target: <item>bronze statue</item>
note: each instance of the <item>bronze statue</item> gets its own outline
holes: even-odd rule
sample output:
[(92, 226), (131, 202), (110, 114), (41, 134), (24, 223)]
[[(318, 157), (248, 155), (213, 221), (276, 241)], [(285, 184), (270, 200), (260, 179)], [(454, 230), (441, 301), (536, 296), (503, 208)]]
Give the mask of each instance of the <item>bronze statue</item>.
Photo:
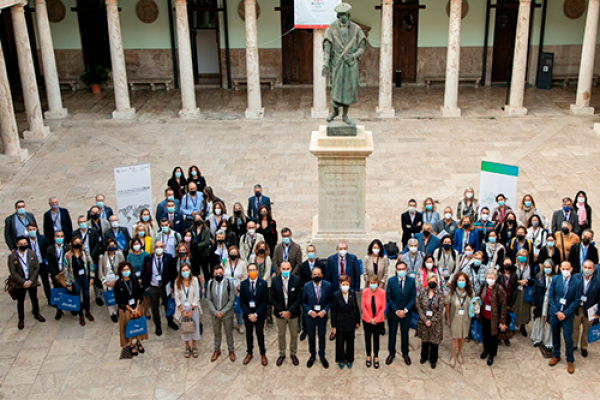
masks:
[(339, 115), (339, 108), (343, 107), (342, 120), (349, 125), (354, 125), (353, 121), (348, 118), (348, 110), (350, 105), (357, 103), (357, 92), (359, 84), (359, 62), (366, 49), (366, 38), (360, 26), (350, 20), (350, 4), (343, 2), (335, 8), (337, 15), (337, 20), (330, 24), (325, 32), (323, 45), (324, 51), (324, 64), (321, 76), (326, 77), (329, 72), (329, 86), (331, 90), (331, 105), (334, 109), (327, 119), (329, 123)]

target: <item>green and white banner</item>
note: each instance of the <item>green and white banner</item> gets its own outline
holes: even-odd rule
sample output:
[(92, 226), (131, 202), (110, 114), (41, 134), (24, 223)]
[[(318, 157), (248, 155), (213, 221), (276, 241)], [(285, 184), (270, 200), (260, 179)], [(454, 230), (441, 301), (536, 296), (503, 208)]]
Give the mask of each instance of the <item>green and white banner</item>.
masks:
[(506, 196), (506, 203), (514, 210), (517, 203), (517, 190), (519, 167), (504, 164), (482, 161), (481, 163), (479, 203), (481, 207), (486, 206), (490, 209), (490, 213), (497, 205), (495, 198), (500, 192)]

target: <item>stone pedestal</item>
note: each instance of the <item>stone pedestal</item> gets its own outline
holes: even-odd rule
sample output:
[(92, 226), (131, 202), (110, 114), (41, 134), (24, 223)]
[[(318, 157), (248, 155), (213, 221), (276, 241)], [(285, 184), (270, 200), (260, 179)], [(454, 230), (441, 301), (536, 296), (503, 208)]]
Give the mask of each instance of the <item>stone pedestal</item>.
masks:
[(372, 133), (365, 130), (364, 126), (358, 125), (356, 136), (349, 136), (337, 137), (327, 136), (326, 126), (320, 126), (318, 131), (313, 132), (310, 147), (311, 153), (318, 158), (319, 188), (319, 213), (313, 219), (312, 241), (317, 247), (320, 254), (326, 254), (332, 252), (339, 241), (344, 241), (348, 243), (350, 249), (365, 249), (370, 241), (370, 229), (365, 211), (366, 201), (366, 159), (374, 151)]

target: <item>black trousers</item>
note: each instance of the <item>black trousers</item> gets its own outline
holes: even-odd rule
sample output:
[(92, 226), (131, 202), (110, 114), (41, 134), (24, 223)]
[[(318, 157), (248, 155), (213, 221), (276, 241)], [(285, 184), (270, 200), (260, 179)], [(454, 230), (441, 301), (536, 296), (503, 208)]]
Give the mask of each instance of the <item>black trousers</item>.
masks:
[[(166, 313), (168, 302), (168, 298), (163, 288), (153, 287), (152, 286), (148, 288), (148, 292), (150, 300), (152, 315), (152, 319), (156, 327), (161, 326), (161, 322), (159, 306), (162, 300), (162, 302)], [(167, 321), (172, 321), (173, 316), (167, 317)]]
[(47, 299), (48, 304), (50, 304), (50, 300), (51, 296), (50, 291), (51, 290), (49, 276), (49, 271), (46, 263), (42, 263), (40, 264), (39, 275), (40, 276), (42, 283), (44, 292)]
[(37, 295), (37, 286), (32, 286), (27, 289), (15, 289), (16, 294), (17, 298), (17, 306), (19, 322), (24, 320), (24, 303), (26, 295), (28, 292), (31, 301), (33, 314), (35, 315), (39, 314), (39, 305)]
[(421, 359), (427, 360), (427, 359), (433, 364), (437, 363), (438, 359), (438, 355), (439, 345), (433, 344), (432, 342), (428, 342), (422, 341), (421, 350)]
[(246, 333), (245, 332), (246, 337), (247, 351), (248, 354), (253, 354), (253, 331), (256, 330), (257, 341), (260, 353), (262, 355), (266, 354), (264, 334), (265, 316), (259, 316), (256, 322), (251, 322), (245, 315), (244, 322)]
[(401, 351), (403, 356), (407, 356), (409, 352), (409, 327), (412, 314), (410, 311), (404, 318), (400, 319), (394, 314), (388, 314), (389, 336), (389, 342), (388, 347), (390, 355), (396, 355), (396, 340), (398, 325), (400, 325), (401, 337)]
[(344, 332), (338, 331), (336, 333), (336, 346), (335, 357), (336, 363), (344, 363), (342, 362), (350, 363), (354, 363), (354, 351), (355, 331)]
[(307, 316), (306, 320), (308, 337), (309, 345), (309, 350), (311, 357), (316, 357), (317, 352), (316, 345), (316, 339), (318, 335), (319, 344), (318, 353), (320, 358), (325, 357), (325, 352), (326, 342), (325, 335), (327, 327), (327, 315), (323, 318), (312, 318), (311, 316)]
[(374, 325), (363, 321), (363, 325), (365, 334), (365, 338), (366, 352), (367, 356), (371, 356), (373, 349), (373, 357), (379, 357), (380, 339), (380, 335), (382, 331), (384, 323), (378, 323)]
[(482, 328), (482, 339), (484, 352), (489, 355), (487, 356), (496, 357), (498, 348), (498, 335), (491, 335), (491, 320), (482, 317), (480, 320)]

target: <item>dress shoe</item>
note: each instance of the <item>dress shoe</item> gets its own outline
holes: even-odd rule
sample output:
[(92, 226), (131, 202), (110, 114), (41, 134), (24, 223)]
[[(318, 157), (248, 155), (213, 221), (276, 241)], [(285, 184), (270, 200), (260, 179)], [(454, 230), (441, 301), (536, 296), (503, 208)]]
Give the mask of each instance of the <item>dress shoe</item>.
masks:
[(278, 366), (281, 366), (285, 358), (285, 356), (279, 356), (276, 361), (276, 365)]
[(582, 349), (581, 352), (583, 358), (587, 358), (588, 354), (588, 353), (587, 349)]
[(554, 366), (562, 359), (554, 357), (549, 361), (549, 366), (553, 367)]
[(512, 346), (511, 345), (511, 344), (510, 340), (504, 340), (504, 344), (508, 347)]
[(78, 314), (79, 313), (75, 311), (71, 311), (71, 315), (73, 316), (77, 316)]
[(46, 319), (40, 314), (36, 314), (34, 318), (40, 322), (42, 322), (42, 323), (46, 321)]
[(533, 345), (533, 347), (539, 347), (541, 344), (541, 342), (534, 342)]
[(385, 365), (390, 365), (393, 361), (395, 357), (394, 355), (389, 355), (386, 359), (385, 363), (387, 364)]
[(253, 355), (249, 353), (248, 352), (245, 358), (244, 357), (243, 364), (246, 365), (247, 365), (253, 357)]
[(347, 363), (347, 368), (350, 369), (352, 368), (352, 363)]
[(263, 366), (267, 366), (268, 364), (268, 360), (266, 356), (266, 354), (263, 354), (261, 358), (262, 364)]
[(570, 362), (568, 362), (567, 370), (569, 374), (573, 374), (575, 371), (574, 363)]
[(322, 364), (325, 369), (329, 368), (329, 364), (328, 360), (324, 357), (321, 357), (320, 360)]
[(492, 366), (494, 361), (494, 358), (491, 356), (490, 356), (487, 361), (487, 365), (490, 366)]
[(342, 371), (344, 367), (344, 363), (342, 362), (338, 364), (339, 367)]
[(486, 358), (488, 354), (484, 351), (484, 353), (483, 351), (480, 355), (480, 359), (482, 359), (482, 360)]
[(111, 316), (110, 316), (113, 323), (117, 323), (118, 322), (118, 318), (116, 314), (111, 314)]
[(421, 358), (420, 360), (420, 364), (425, 364), (427, 362), (427, 358)]
[(290, 357), (292, 362), (294, 366), (298, 366), (299, 365), (299, 361), (297, 357), (295, 355), (291, 355)]
[(525, 326), (526, 325), (521, 325), (520, 330), (520, 331), (522, 334), (522, 336), (527, 337), (527, 332)]
[(179, 330), (179, 326), (172, 320), (171, 320), (169, 321), (168, 322), (168, 327), (176, 331)]
[(235, 355), (234, 351), (230, 351), (229, 354), (229, 359), (233, 362), (234, 362), (236, 358)]
[(315, 357), (313, 356), (312, 356), (308, 359), (307, 363), (307, 367), (310, 368), (312, 367), (315, 361)]
[(578, 346), (574, 346), (574, 348), (572, 349), (577, 350), (578, 348)]
[(79, 318), (79, 322), (81, 326), (85, 326), (86, 324), (85, 319), (83, 315), (80, 315)]
[(55, 315), (55, 320), (60, 320), (63, 314), (63, 312), (61, 310), (57, 309), (57, 311)]
[(403, 355), (403, 358), (406, 365), (411, 365), (412, 363), (412, 362), (409, 356), (407, 355)]
[(306, 339), (307, 335), (307, 334), (304, 330), (300, 335), (300, 341), (304, 341)]
[(438, 363), (431, 363), (431, 368), (434, 369), (436, 368), (437, 364)]
[(99, 298), (95, 298), (97, 299), (95, 300), (97, 305), (99, 306), (103, 306), (104, 304), (104, 302), (101, 297), (97, 297)]
[(211, 362), (213, 362), (217, 360), (221, 353), (220, 351), (215, 351), (211, 357)]
[(155, 332), (156, 336), (161, 336), (162, 334), (162, 330), (161, 326), (156, 326)]
[(22, 320), (21, 319), (18, 323), (18, 329), (20, 330), (24, 329), (24, 321)]
[(85, 315), (88, 320), (92, 322), (96, 321), (95, 320), (95, 319), (89, 310), (85, 312)]

